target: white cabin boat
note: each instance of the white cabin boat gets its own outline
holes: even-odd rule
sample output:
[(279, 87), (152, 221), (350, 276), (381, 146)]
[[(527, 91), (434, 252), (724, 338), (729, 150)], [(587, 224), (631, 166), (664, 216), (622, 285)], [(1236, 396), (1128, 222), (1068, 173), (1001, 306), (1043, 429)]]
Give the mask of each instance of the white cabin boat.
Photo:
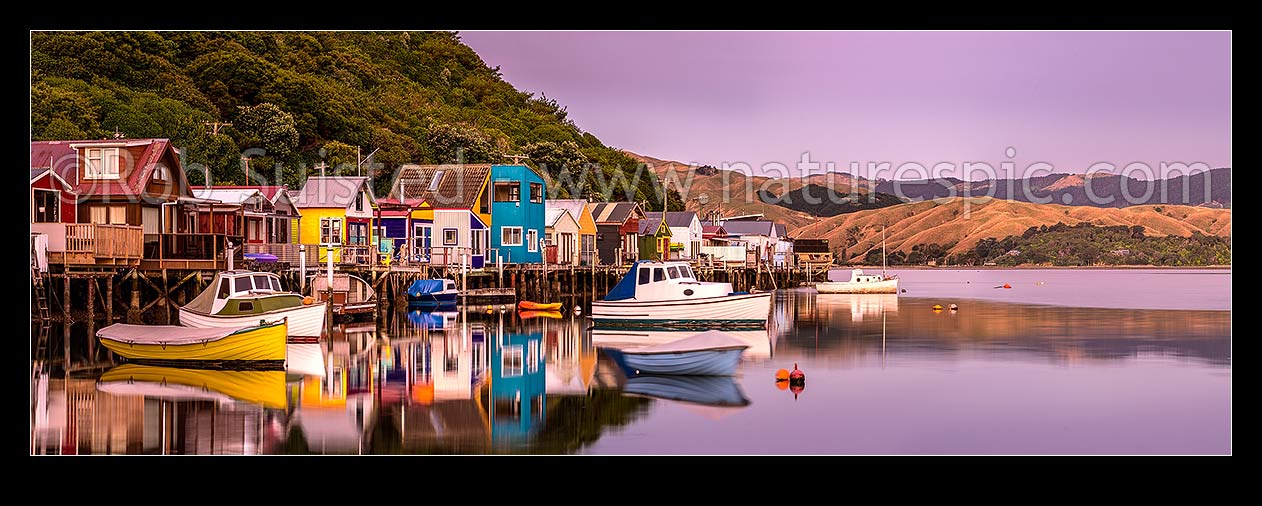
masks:
[(687, 263), (642, 260), (635, 263), (620, 282), (601, 300), (592, 302), (592, 319), (596, 325), (705, 326), (718, 325), (762, 328), (766, 325), (771, 306), (771, 292), (733, 292), (731, 283), (699, 282)]
[(192, 302), (179, 308), (179, 321), (182, 326), (202, 328), (239, 328), (259, 325), (260, 320), (273, 321), (288, 317), (288, 337), (320, 337), (324, 324), (328, 305), (315, 303), (311, 298), (305, 298), (297, 293), (283, 290), (278, 276), (272, 273), (237, 270), (218, 272), (209, 285)]
[(863, 273), (862, 269), (856, 268), (851, 271), (851, 279), (847, 281), (833, 281), (817, 283), (815, 287), (818, 293), (827, 294), (898, 294), (898, 277), (882, 275), (867, 275)]

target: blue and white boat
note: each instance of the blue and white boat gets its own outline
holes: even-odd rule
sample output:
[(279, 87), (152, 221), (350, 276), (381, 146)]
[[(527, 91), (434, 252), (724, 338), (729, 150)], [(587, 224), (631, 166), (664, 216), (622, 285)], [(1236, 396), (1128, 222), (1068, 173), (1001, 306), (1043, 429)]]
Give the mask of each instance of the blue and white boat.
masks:
[(458, 293), (454, 281), (446, 279), (421, 279), (414, 282), (407, 291), (408, 300), (410, 304), (425, 305), (455, 305)]
[(643, 374), (676, 375), (707, 375), (728, 376), (733, 375), (740, 361), (741, 353), (750, 345), (719, 331), (708, 331), (670, 342), (620, 350), (612, 349), (604, 350), (619, 361), (629, 376)]
[(679, 326), (728, 326), (762, 328), (766, 326), (771, 306), (771, 292), (733, 292), (731, 283), (699, 282), (687, 263), (642, 260), (635, 263), (620, 282), (601, 300), (592, 303), (592, 318), (595, 325), (640, 326), (646, 325)]

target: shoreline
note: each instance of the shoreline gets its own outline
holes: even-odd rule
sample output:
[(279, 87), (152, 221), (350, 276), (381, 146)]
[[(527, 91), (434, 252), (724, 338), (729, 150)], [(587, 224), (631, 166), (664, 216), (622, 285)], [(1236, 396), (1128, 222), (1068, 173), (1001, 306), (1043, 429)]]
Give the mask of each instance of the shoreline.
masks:
[[(1161, 266), (1139, 265), (1099, 266), (1042, 266), (1030, 265), (1008, 266), (932, 266), (916, 265), (914, 266), (886, 266), (885, 270), (1019, 270), (1134, 270), (1139, 269), (1162, 270), (1224, 270), (1228, 271), (1232, 270), (1232, 265), (1196, 266)], [(882, 266), (855, 265), (851, 266), (841, 266), (836, 268), (841, 270), (857, 268), (867, 269), (880, 269)]]

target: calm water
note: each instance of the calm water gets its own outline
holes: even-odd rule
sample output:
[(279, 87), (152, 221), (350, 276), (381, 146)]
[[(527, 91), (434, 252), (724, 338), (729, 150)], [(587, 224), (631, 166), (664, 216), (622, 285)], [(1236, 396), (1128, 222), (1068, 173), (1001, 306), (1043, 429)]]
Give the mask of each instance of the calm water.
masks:
[[(89, 346), (87, 328), (76, 324), (67, 343), (59, 327), (35, 341), (32, 380), (31, 450), (33, 454), (439, 454), (462, 453), (646, 454), (1231, 453), (1230, 271), (945, 271), (902, 271), (903, 296), (818, 295), (806, 288), (777, 292), (773, 321), (767, 331), (732, 333), (751, 344), (735, 378), (626, 378), (598, 348), (630, 342), (674, 339), (688, 333), (592, 331), (581, 317), (519, 319), (513, 312), (397, 312), (377, 323), (341, 325), (318, 344), (291, 345), (288, 371), (205, 371), (119, 364), (98, 346)], [(806, 373), (806, 387), (798, 393), (774, 381), (775, 370), (795, 365)], [(959, 303), (959, 312), (931, 310), (933, 304)]]

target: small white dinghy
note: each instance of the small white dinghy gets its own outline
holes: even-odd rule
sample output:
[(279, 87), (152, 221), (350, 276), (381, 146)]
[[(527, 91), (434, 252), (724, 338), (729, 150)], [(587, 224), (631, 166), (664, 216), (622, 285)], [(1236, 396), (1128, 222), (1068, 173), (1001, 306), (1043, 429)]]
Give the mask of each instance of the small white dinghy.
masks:
[(750, 346), (745, 342), (732, 337), (722, 332), (711, 330), (671, 342), (618, 350), (629, 373), (634, 374), (695, 375), (711, 375), (728, 376), (733, 375), (740, 360), (741, 353)]

